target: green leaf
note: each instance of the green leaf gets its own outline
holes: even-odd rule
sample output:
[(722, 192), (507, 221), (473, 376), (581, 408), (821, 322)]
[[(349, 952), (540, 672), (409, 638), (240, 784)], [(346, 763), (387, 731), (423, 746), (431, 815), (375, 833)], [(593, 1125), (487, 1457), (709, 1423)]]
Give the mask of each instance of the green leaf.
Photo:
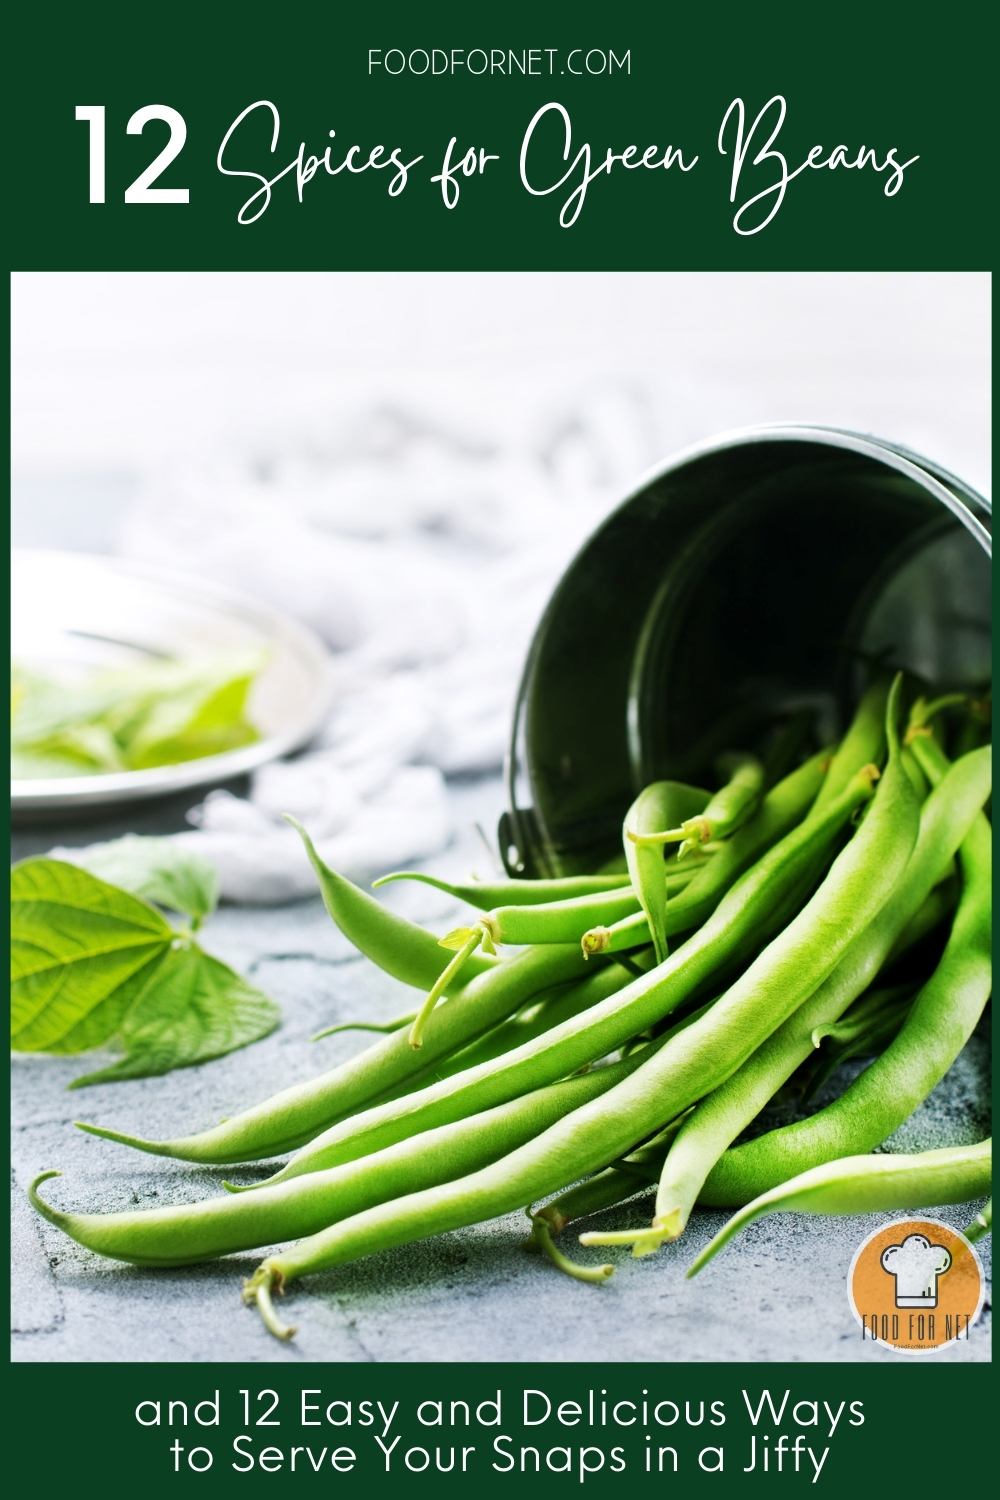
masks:
[(176, 935), (160, 913), (145, 902), (69, 863), (36, 857), (15, 865), (11, 873), (11, 1046), (18, 1051), (78, 1052), (102, 1044), (115, 1033), (132, 999), (138, 974), (165, 955)]
[(152, 660), (67, 681), (16, 666), (12, 675), (11, 774), (20, 777), (88, 774), (155, 767), (214, 755), (256, 741), (258, 733), (248, 716), (248, 697), (264, 660), (260, 654), (239, 654), (201, 660)]
[(137, 769), (176, 763), (219, 753), (254, 742), (259, 736), (247, 717), (247, 699), (261, 660), (236, 663), (231, 660), (194, 666), (175, 664), (168, 691), (161, 691), (148, 703), (142, 721), (132, 726), (127, 738), (126, 754), (130, 767)]
[(131, 834), (90, 848), (80, 856), (83, 867), (99, 878), (169, 910), (190, 917), (197, 926), (214, 910), (217, 903), (217, 875), (211, 864), (200, 855), (180, 846), (170, 839)]
[(11, 753), (11, 777), (18, 778), (69, 776), (119, 771), (126, 769), (117, 744), (107, 727), (97, 723), (83, 723), (22, 743), (12, 736)]
[(117, 1039), (126, 1056), (112, 1066), (76, 1079), (72, 1087), (156, 1075), (222, 1056), (272, 1032), (281, 1017), (277, 1004), (221, 962), (206, 954), (194, 943), (173, 947), (135, 997)]
[[(16, 865), (11, 872), (12, 993), (11, 1044), (13, 1050), (73, 1055), (113, 1042), (125, 1055), (112, 1066), (77, 1079), (73, 1086), (154, 1075), (223, 1055), (271, 1032), (280, 1020), (276, 1003), (170, 925), (149, 901), (105, 881), (87, 869), (55, 859), (33, 858)], [(193, 917), (212, 908), (215, 877), (200, 858), (173, 849), (166, 841), (130, 838), (105, 847), (105, 869), (113, 867), (174, 907), (183, 902)]]

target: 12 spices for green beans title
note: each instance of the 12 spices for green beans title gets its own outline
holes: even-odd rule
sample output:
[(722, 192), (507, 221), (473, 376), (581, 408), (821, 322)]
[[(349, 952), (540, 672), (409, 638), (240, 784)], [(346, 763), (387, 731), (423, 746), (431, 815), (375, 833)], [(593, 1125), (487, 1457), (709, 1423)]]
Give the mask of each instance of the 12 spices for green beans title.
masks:
[[(736, 760), (718, 792), (665, 781), (644, 789), (624, 818), (625, 872), (555, 879), (436, 884), (479, 909), (477, 918), (439, 942), (327, 868), (300, 829), (333, 921), (368, 958), (427, 998), (358, 1056), (198, 1134), (156, 1142), (87, 1124), (83, 1130), (144, 1151), (194, 1162), (233, 1165), (289, 1157), (271, 1176), (197, 1203), (96, 1216), (59, 1210), (30, 1188), (37, 1209), (83, 1246), (143, 1266), (181, 1265), (255, 1247), (293, 1242), (264, 1261), (243, 1290), (274, 1334), (288, 1336), (272, 1301), (295, 1278), (533, 1204), (533, 1243), (565, 1271), (585, 1281), (603, 1280), (613, 1268), (573, 1261), (555, 1241), (568, 1224), (635, 1197), (635, 1228), (581, 1234), (583, 1245), (627, 1245), (643, 1256), (680, 1237), (697, 1203), (741, 1210), (696, 1259), (696, 1270), (746, 1221), (777, 1208), (828, 1214), (968, 1202), (989, 1192), (990, 1142), (915, 1155), (871, 1155), (933, 1090), (969, 1039), (990, 996), (991, 758), (981, 706), (955, 695), (905, 706), (900, 679), (868, 689), (842, 741), (777, 778), (750, 756)], [(790, 1079), (807, 1090), (843, 1056), (877, 1055), (834, 1101), (797, 1122), (741, 1138)]]

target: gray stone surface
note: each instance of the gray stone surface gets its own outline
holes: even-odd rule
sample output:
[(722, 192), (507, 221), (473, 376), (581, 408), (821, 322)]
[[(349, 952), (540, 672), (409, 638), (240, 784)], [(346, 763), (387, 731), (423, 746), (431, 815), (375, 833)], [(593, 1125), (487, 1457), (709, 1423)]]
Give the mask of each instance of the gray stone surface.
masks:
[[(58, 1205), (101, 1210), (176, 1202), (214, 1191), (223, 1173), (140, 1155), (72, 1129), (78, 1117), (155, 1136), (199, 1127), (351, 1054), (362, 1042), (348, 1034), (314, 1045), (308, 1039), (319, 1026), (362, 1014), (387, 1017), (412, 1005), (412, 994), (353, 955), (316, 900), (279, 910), (222, 909), (205, 931), (206, 946), (247, 973), (282, 1004), (284, 1023), (275, 1035), (226, 1059), (161, 1078), (66, 1092), (66, 1085), (81, 1069), (79, 1060), (17, 1057), (13, 1063), (13, 1358), (26, 1361), (139, 1361), (640, 1360), (891, 1360), (899, 1357), (862, 1344), (846, 1299), (846, 1274), (853, 1252), (877, 1219), (808, 1219), (787, 1215), (761, 1222), (692, 1283), (683, 1278), (692, 1257), (724, 1220), (720, 1213), (698, 1213), (682, 1242), (643, 1262), (621, 1255), (614, 1279), (599, 1288), (573, 1283), (524, 1250), (524, 1219), (517, 1216), (378, 1256), (296, 1287), (286, 1306), (301, 1332), (291, 1345), (278, 1345), (239, 1302), (239, 1279), (257, 1263), (257, 1253), (190, 1270), (146, 1271), (105, 1263), (35, 1217), (23, 1189), (35, 1172), (57, 1166), (66, 1176), (44, 1189)], [(988, 1098), (988, 1047), (978, 1037), (940, 1090), (900, 1133), (898, 1145), (910, 1149), (980, 1138), (986, 1128), (980, 1101)], [(132, 830), (157, 833), (181, 826), (183, 805), (128, 812), (127, 819), (18, 832), (16, 856)], [(473, 823), (492, 829), (503, 796), (498, 782), (475, 782), (454, 788), (460, 839), (437, 867), (456, 873), (487, 863)], [(425, 887), (394, 887), (390, 900), (413, 917), (444, 931), (454, 911), (447, 899)], [(934, 1357), (962, 1361), (989, 1359), (988, 1315), (968, 1340)], [(931, 1215), (960, 1227), (971, 1215), (962, 1207), (937, 1210)], [(635, 1217), (627, 1208), (603, 1216), (602, 1223), (621, 1228)], [(979, 1246), (988, 1267), (991, 1243)]]

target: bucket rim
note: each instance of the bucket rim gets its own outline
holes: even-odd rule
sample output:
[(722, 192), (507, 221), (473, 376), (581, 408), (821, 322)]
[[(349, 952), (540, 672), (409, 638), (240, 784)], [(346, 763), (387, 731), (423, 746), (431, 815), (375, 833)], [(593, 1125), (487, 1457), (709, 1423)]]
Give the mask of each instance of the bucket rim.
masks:
[(516, 691), (513, 716), (504, 761), (503, 776), (506, 810), (501, 821), (516, 835), (517, 813), (517, 750), (528, 686), (546, 623), (554, 609), (562, 585), (604, 527), (655, 482), (701, 458), (743, 446), (776, 440), (820, 444), (865, 456), (909, 478), (937, 499), (978, 543), (988, 558), (992, 560), (992, 534), (977, 511), (992, 521), (992, 501), (957, 476), (907, 446), (879, 436), (835, 425), (802, 421), (775, 421), (732, 428), (688, 445), (650, 465), (637, 476), (622, 499), (611, 505), (597, 527), (589, 533), (564, 567), (534, 628)]

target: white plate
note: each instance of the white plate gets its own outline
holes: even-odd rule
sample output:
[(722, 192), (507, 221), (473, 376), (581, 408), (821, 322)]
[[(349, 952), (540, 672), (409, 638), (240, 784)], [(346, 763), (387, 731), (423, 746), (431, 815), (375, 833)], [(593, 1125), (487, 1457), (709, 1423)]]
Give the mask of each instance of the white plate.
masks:
[(238, 594), (195, 580), (109, 557), (80, 553), (15, 549), (12, 562), (12, 657), (17, 663), (45, 670), (77, 670), (133, 664), (144, 657), (181, 658), (258, 651), (267, 658), (251, 692), (250, 715), (262, 737), (251, 745), (193, 761), (137, 771), (68, 777), (11, 780), (12, 807), (15, 814), (108, 805), (219, 783), (242, 774), (304, 745), (321, 725), (330, 707), (332, 685), (328, 653), (313, 632), (287, 617)]

